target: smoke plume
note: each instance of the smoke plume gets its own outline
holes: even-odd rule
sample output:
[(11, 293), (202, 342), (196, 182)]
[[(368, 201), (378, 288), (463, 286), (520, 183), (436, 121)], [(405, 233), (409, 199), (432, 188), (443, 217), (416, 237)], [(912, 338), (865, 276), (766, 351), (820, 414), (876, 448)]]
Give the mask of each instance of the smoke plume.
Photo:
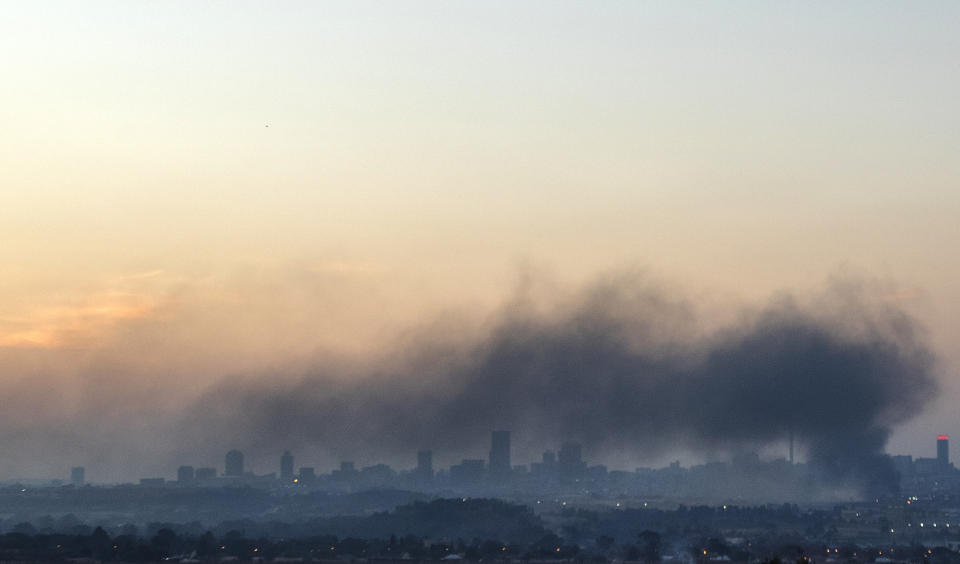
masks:
[(790, 434), (827, 479), (877, 486), (891, 483), (893, 474), (882, 453), (891, 429), (917, 413), (935, 392), (934, 360), (913, 320), (876, 292), (857, 282), (836, 282), (825, 294), (805, 301), (781, 296), (757, 311), (743, 312), (734, 321), (717, 328), (699, 328), (694, 307), (671, 291), (638, 274), (604, 278), (576, 294), (547, 301), (522, 293), (480, 330), (458, 339), (454, 329), (426, 331), (405, 342), (401, 353), (385, 354), (361, 368), (342, 365), (319, 366), (295, 381), (228, 381), (200, 399), (185, 422), (191, 430), (206, 429), (251, 450), (312, 447), (340, 456), (405, 455), (422, 448), (460, 452), (483, 443), (492, 429), (509, 429), (530, 444), (554, 445), (561, 440), (580, 440), (588, 453), (633, 452), (648, 456), (683, 449), (712, 453), (734, 453), (784, 442)]

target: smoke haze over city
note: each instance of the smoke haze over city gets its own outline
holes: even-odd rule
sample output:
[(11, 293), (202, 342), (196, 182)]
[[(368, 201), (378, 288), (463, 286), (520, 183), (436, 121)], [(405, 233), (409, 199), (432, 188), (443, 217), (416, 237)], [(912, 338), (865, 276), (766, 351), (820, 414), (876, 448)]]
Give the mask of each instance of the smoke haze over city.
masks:
[(619, 469), (721, 460), (756, 450), (765, 460), (786, 456), (792, 435), (797, 459), (817, 464), (825, 474), (883, 481), (880, 453), (933, 456), (932, 436), (960, 429), (960, 287), (960, 267), (951, 254), (960, 215), (956, 54), (960, 9), (946, 2), (910, 9), (892, 3), (854, 2), (835, 7), (781, 3), (733, 9), (723, 3), (468, 3), (238, 3), (53, 3), (8, 5), (0, 30), (6, 88), (0, 96), (0, 377), (0, 480), (66, 478), (70, 467), (82, 465), (93, 482), (171, 475), (180, 464), (218, 466), (229, 448), (244, 449), (250, 469), (268, 473), (286, 448), (322, 470), (345, 460), (412, 467), (418, 449), (432, 449), (440, 465), (485, 455), (491, 430), (511, 430), (516, 462), (524, 465), (566, 441), (578, 441), (591, 460)]
[[(205, 388), (188, 393), (131, 382), (103, 394), (76, 396), (69, 430), (55, 411), (23, 418), (4, 439), (4, 450), (28, 458), (27, 443), (68, 446), (39, 453), (19, 471), (43, 473), (81, 461), (92, 473), (163, 472), (179, 463), (202, 462), (214, 465), (228, 448), (243, 448), (255, 467), (270, 471), (280, 450), (293, 449), (323, 469), (347, 460), (411, 467), (415, 451), (432, 448), (439, 460), (452, 463), (465, 456), (483, 457), (490, 429), (512, 429), (517, 462), (535, 461), (541, 452), (571, 440), (581, 443), (590, 459), (625, 469), (672, 460), (722, 460), (755, 450), (769, 457), (785, 456), (792, 435), (799, 456), (839, 479), (889, 479), (887, 463), (878, 460), (894, 427), (921, 414), (937, 389), (937, 365), (921, 327), (892, 300), (890, 285), (854, 276), (835, 276), (820, 292), (807, 296), (777, 295), (761, 306), (741, 309), (721, 319), (704, 319), (701, 302), (645, 270), (609, 272), (580, 287), (563, 286), (543, 275), (525, 271), (508, 300), (485, 315), (448, 314), (398, 332), (367, 353), (319, 352), (262, 369), (216, 375)], [(139, 466), (127, 467), (122, 460), (133, 452), (143, 458)], [(81, 374), (96, 385), (96, 373)]]

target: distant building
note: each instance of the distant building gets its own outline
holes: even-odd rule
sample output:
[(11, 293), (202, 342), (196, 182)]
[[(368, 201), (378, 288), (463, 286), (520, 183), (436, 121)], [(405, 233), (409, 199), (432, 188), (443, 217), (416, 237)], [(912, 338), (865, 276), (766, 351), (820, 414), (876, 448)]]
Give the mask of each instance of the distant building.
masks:
[(580, 444), (573, 442), (567, 442), (562, 445), (557, 457), (557, 464), (559, 472), (563, 478), (574, 479), (581, 478), (586, 470), (586, 465), (582, 458), (582, 450)]
[(313, 467), (301, 467), (299, 471), (299, 482), (304, 484), (308, 484), (312, 483), (316, 481), (316, 476), (315, 471)]
[(511, 465), (511, 460), (510, 431), (493, 431), (491, 434), (491, 448), (489, 454), (489, 472), (491, 477), (498, 478), (502, 478), (510, 475)]
[(215, 468), (207, 467), (196, 468), (194, 475), (195, 480), (199, 481), (216, 479), (217, 475), (217, 472)]
[(231, 450), (226, 454), (225, 461), (225, 476), (238, 477), (243, 475), (244, 467), (244, 458), (242, 453), (238, 450)]
[(417, 453), (417, 467), (415, 471), (415, 476), (418, 481), (427, 482), (432, 480), (434, 475), (432, 460), (432, 450), (422, 450)]
[(177, 481), (182, 484), (194, 482), (195, 480), (195, 470), (193, 466), (179, 466), (177, 473)]
[(280, 464), (280, 479), (288, 482), (292, 480), (293, 478), (294, 458), (290, 451), (285, 451), (281, 457)]
[(916, 475), (921, 476), (934, 476), (943, 472), (940, 461), (936, 458), (916, 458), (914, 461), (914, 467)]
[(85, 483), (85, 467), (72, 467), (71, 470), (71, 483), (75, 486), (83, 486)]
[(363, 484), (367, 486), (382, 487), (388, 485), (396, 479), (396, 472), (390, 466), (381, 463), (362, 468), (359, 473), (359, 477)]
[(531, 472), (543, 479), (552, 477), (554, 475), (556, 468), (556, 454), (552, 451), (545, 451), (542, 455), (542, 461), (531, 463), (530, 468)]
[(140, 478), (139, 482), (141, 486), (150, 487), (154, 487), (163, 486), (165, 482), (165, 478)]
[(911, 477), (915, 474), (914, 461), (912, 456), (908, 455), (895, 455), (890, 457), (895, 469), (899, 474), (901, 479)]
[(342, 461), (338, 470), (333, 470), (331, 473), (331, 478), (338, 481), (345, 482), (350, 482), (355, 480), (358, 475), (358, 471), (356, 470), (354, 462), (350, 461)]
[(455, 484), (460, 485), (467, 485), (479, 483), (482, 479), (485, 467), (485, 462), (481, 459), (463, 459), (460, 465), (455, 465), (450, 468), (450, 481)]
[(942, 434), (937, 436), (937, 457), (938, 463), (942, 471), (946, 471), (950, 468), (949, 455), (949, 439), (948, 435)]

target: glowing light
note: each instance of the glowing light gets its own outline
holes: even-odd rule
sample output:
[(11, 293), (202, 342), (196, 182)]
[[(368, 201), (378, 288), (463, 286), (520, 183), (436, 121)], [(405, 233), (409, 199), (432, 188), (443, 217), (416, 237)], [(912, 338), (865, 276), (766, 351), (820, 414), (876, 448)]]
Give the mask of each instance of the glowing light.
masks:
[(949, 438), (949, 436), (945, 434), (941, 434), (937, 435), (937, 441), (944, 440), (948, 440)]

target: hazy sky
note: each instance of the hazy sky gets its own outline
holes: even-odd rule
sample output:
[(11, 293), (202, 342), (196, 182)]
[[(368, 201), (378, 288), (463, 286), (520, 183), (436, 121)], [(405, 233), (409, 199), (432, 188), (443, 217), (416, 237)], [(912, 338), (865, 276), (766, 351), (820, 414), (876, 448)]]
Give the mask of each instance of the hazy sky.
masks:
[[(103, 459), (66, 431), (95, 434), (99, 445), (150, 437), (134, 472), (172, 472), (174, 450), (152, 426), (224, 378), (304, 371), (319, 358), (365, 356), (425, 325), (482, 316), (510, 297), (527, 276), (549, 286), (572, 287), (610, 270), (644, 268), (690, 295), (709, 325), (785, 291), (805, 295), (844, 272), (879, 281), (888, 299), (919, 318), (941, 360), (941, 400), (897, 432), (888, 450), (932, 456), (935, 432), (960, 433), (960, 266), (954, 248), (960, 240), (960, 6), (955, 2), (171, 2), (5, 2), (0, 3), (0, 315), (0, 441), (12, 455), (0, 463), (0, 479), (28, 473), (65, 477), (67, 462)], [(122, 477), (105, 468), (90, 469), (92, 479)]]

